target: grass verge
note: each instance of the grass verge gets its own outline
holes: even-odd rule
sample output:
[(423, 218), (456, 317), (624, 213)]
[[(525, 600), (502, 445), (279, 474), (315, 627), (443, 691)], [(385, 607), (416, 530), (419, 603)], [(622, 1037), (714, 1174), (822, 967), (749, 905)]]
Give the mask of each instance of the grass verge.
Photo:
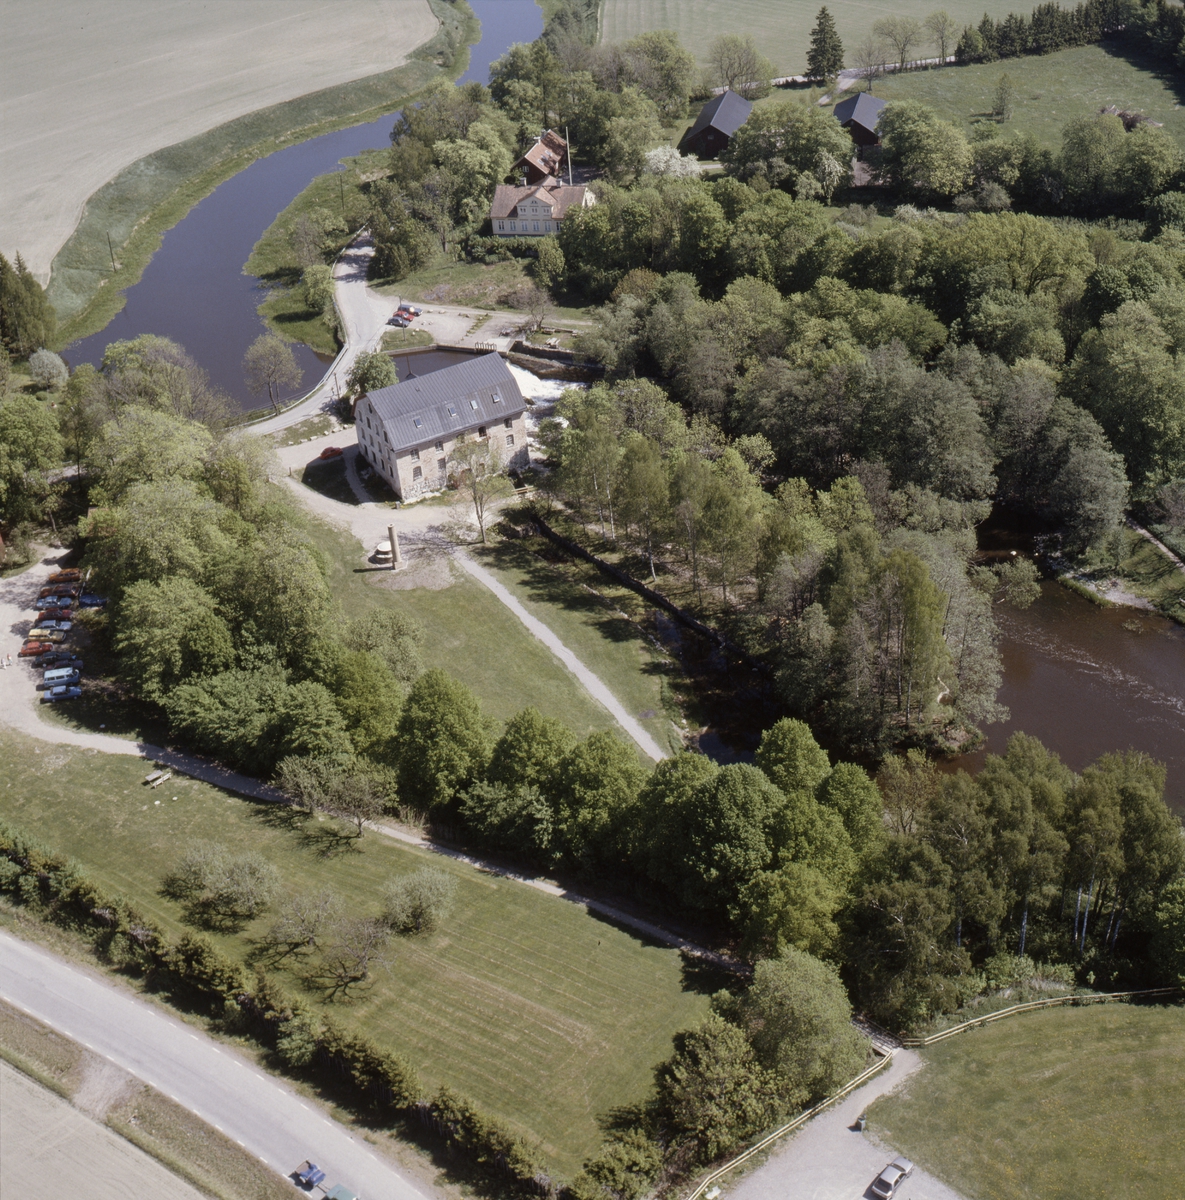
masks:
[[(101, 330), (123, 306), (122, 291), (137, 282), (164, 234), (213, 189), (258, 158), (295, 143), (393, 111), (445, 73), (463, 72), (468, 59), (468, 46), (478, 39), (479, 25), (465, 1), (428, 0), (443, 26), (434, 38), (414, 52), (411, 60), (397, 69), (256, 111), (141, 159), (126, 168), (89, 198), (80, 224), (54, 259), (48, 295), (59, 315), (58, 346)], [(114, 246), (117, 269), (113, 271), (107, 236)]]
[(271, 435), (274, 445), (278, 448), (291, 446), (332, 433), (335, 425), (331, 417), (325, 413), (309, 418)]
[(1088, 1195), (1104, 1195), (1122, 1200), (1174, 1195), (1185, 1159), (1185, 1126), (1178, 1117), (1185, 1102), (1185, 1008), (1116, 1005), (1031, 1013), (956, 1037), (922, 1052), (927, 1066), (901, 1093), (877, 1101), (868, 1112), (874, 1133), (972, 1200), (1069, 1200)]
[[(30, 739), (0, 730), (0, 747), (11, 787), (0, 788), (0, 814), (15, 826), (73, 856), (98, 885), (126, 895), (149, 917), (175, 933), (184, 928), (183, 906), (159, 894), (160, 880), (189, 841), (212, 836), (234, 850), (254, 850), (276, 866), (286, 896), (328, 888), (339, 894), (352, 916), (376, 913), (386, 881), (429, 863), (456, 878), (454, 911), (437, 934), (399, 941), (393, 964), (350, 1000), (329, 1007), (334, 1020), (405, 1056), (417, 1066), (428, 1089), (447, 1083), (539, 1145), (555, 1173), (570, 1176), (601, 1140), (597, 1116), (641, 1100), (649, 1090), (653, 1065), (670, 1053), (670, 1035), (704, 1015), (708, 995), (722, 984), (666, 946), (654, 945), (568, 902), (370, 833), (358, 843), (343, 841), (333, 822), (275, 806), (241, 801), (195, 780), (178, 779), (165, 796), (148, 799), (139, 761), (61, 748), (38, 756)], [(266, 913), (235, 933), (214, 930), (209, 935), (224, 952), (245, 961), (272, 918)], [(290, 957), (271, 968), (288, 988), (315, 1006), (327, 1003), (323, 989), (306, 979), (308, 965)]]

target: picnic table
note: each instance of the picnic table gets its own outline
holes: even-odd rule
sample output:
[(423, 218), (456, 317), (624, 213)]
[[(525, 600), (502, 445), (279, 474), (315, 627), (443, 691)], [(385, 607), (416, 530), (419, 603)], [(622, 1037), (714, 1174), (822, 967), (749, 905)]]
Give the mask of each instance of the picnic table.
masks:
[(165, 769), (157, 769), (145, 777), (144, 783), (155, 789), (163, 783), (172, 778), (172, 772)]

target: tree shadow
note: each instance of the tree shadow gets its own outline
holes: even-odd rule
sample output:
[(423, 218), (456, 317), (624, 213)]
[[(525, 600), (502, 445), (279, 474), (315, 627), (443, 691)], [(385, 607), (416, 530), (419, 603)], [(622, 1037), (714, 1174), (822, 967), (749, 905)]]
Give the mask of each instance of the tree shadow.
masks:
[(299, 838), (302, 848), (311, 850), (324, 860), (351, 853), (360, 853), (359, 841), (362, 837), (353, 830), (345, 831), (327, 822), (317, 821), (299, 830)]
[(1098, 47), (1111, 57), (1125, 61), (1128, 65), (1152, 76), (1172, 93), (1178, 103), (1185, 103), (1185, 80), (1173, 60), (1161, 57), (1134, 40), (1122, 37), (1101, 41)]

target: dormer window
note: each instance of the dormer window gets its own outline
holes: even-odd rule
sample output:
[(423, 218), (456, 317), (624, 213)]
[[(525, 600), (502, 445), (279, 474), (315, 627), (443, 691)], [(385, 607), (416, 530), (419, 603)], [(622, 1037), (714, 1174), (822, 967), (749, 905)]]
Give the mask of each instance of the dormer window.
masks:
[(499, 391), (495, 390), (492, 394), (492, 402), (495, 404), (500, 404), (502, 399)]
[(420, 418), (416, 417), (417, 418), (413, 418), (414, 424), (416, 428), (422, 427), (422, 422)]
[(448, 406), (448, 411), (449, 415), (455, 418), (457, 415), (456, 409), (452, 405)]
[(478, 401), (476, 398), (470, 400), (470, 405), (473, 410), (477, 410), (479, 406)]

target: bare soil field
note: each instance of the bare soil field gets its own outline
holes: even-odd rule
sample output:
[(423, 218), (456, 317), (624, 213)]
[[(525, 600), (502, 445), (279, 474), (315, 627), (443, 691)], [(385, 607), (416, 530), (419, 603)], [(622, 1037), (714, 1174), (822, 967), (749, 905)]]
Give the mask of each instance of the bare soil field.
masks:
[(58, 1200), (66, 1196), (85, 1196), (92, 1200), (122, 1200), (129, 1196), (152, 1197), (156, 1200), (201, 1200), (201, 1193), (166, 1170), (159, 1162), (7, 1064), (0, 1060), (0, 1107), (4, 1111), (0, 1126), (0, 1195), (36, 1200)]
[(0, 250), (11, 259), (17, 249), (44, 283), (53, 258), (77, 224), (88, 197), (130, 163), (245, 114), (323, 89), (386, 72), (404, 63), (410, 52), (433, 37), (440, 25), (426, 0), (208, 0), (37, 0), (0, 0), (0, 30), (7, 52), (0, 87)]

